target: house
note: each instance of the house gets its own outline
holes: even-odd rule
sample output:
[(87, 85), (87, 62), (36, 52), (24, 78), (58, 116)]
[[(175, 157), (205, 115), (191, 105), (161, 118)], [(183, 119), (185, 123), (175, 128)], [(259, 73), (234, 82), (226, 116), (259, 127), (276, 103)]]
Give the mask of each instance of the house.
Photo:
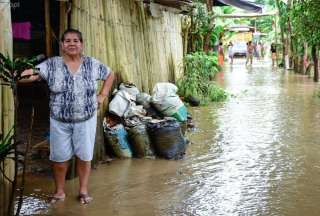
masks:
[[(78, 29), (83, 33), (84, 41), (84, 54), (95, 57), (112, 68), (116, 74), (118, 82), (127, 81), (134, 83), (143, 91), (150, 92), (156, 82), (163, 81), (175, 81), (182, 73), (183, 46), (181, 32), (181, 15), (191, 8), (192, 0), (138, 0), (36, 0), (30, 1), (6, 0), (0, 2), (0, 51), (14, 57), (30, 57), (44, 53), (47, 57), (59, 55), (59, 37), (64, 30), (69, 27)], [(19, 122), (20, 130), (24, 131), (29, 119), (31, 106), (35, 107), (35, 120), (34, 125), (36, 129), (34, 136), (39, 142), (48, 128), (48, 93), (44, 82), (34, 85), (20, 86), (19, 95), (21, 102), (21, 107), (28, 107), (19, 110), (21, 118)], [(5, 134), (12, 127), (14, 120), (14, 110), (11, 92), (6, 86), (0, 86), (0, 135)], [(104, 140), (101, 122), (107, 107), (99, 110), (95, 154), (94, 161), (100, 160), (104, 154)], [(6, 166), (6, 171), (9, 177), (13, 176), (14, 167), (10, 164)], [(0, 209), (5, 206), (0, 195)], [(6, 181), (2, 175), (0, 182)]]

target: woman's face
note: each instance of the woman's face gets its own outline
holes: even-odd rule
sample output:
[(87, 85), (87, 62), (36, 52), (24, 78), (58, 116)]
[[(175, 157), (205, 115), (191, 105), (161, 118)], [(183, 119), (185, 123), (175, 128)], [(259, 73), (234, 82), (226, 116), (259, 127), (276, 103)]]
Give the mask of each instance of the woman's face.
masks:
[(82, 55), (81, 54), (83, 48), (83, 45), (78, 36), (76, 33), (67, 33), (64, 38), (64, 40), (61, 44), (62, 52), (67, 55), (72, 56)]

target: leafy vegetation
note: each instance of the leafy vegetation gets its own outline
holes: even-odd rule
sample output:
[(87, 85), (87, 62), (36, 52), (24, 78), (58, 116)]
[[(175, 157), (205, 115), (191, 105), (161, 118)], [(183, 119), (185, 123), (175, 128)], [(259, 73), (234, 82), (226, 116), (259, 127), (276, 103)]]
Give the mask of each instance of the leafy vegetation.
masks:
[(217, 63), (217, 56), (215, 53), (211, 52), (207, 54), (203, 52), (195, 52), (197, 53), (187, 54), (184, 60), (184, 75), (177, 83), (179, 90), (179, 95), (186, 97), (191, 96), (198, 97), (202, 99), (205, 104), (208, 100), (213, 101), (222, 101), (227, 98), (227, 94), (222, 88), (218, 87), (215, 83), (211, 81), (219, 71), (219, 67)]
[(1, 52), (0, 54), (0, 78), (3, 82), (0, 84), (5, 85), (10, 85), (13, 90), (15, 90), (17, 81), (21, 80), (22, 79), (21, 74), (24, 70), (29, 68), (33, 68), (34, 63), (37, 61), (37, 58), (35, 57), (31, 59), (21, 58), (17, 58), (12, 61), (9, 56), (5, 57)]
[(221, 19), (216, 19), (213, 15), (225, 14), (229, 14), (236, 10), (232, 7), (226, 6), (228, 7), (219, 7), (209, 11), (205, 4), (200, 3), (196, 3), (194, 9), (191, 14), (192, 20), (190, 31), (190, 43), (189, 51), (191, 52), (204, 51), (205, 45), (205, 40), (207, 35), (209, 35), (209, 47), (213, 48), (221, 38), (223, 36), (226, 38), (231, 37), (233, 33), (225, 31), (225, 27), (233, 24), (235, 22), (231, 19), (222, 21)]
[(301, 56), (301, 50), (305, 51), (303, 57), (305, 59), (307, 58), (308, 48), (311, 47), (311, 54), (314, 66), (314, 81), (319, 81), (319, 71), (318, 67), (319, 63), (319, 55), (320, 31), (319, 26), (320, 28), (320, 10), (318, 1), (310, 0), (298, 0), (293, 2), (293, 4), (288, 16), (292, 26), (292, 31), (294, 52), (295, 52), (297, 56)]
[(9, 154), (13, 153), (14, 147), (13, 140), (14, 136), (13, 131), (13, 126), (10, 131), (3, 137), (1, 138), (0, 143), (0, 162), (4, 160)]
[(195, 6), (190, 15), (190, 25), (185, 29), (184, 36), (187, 41), (187, 48), (184, 49), (188, 51), (185, 56), (183, 64), (184, 66), (184, 76), (176, 82), (179, 89), (179, 95), (186, 97), (191, 96), (201, 98), (203, 105), (209, 101), (222, 101), (226, 99), (228, 95), (223, 89), (219, 87), (212, 81), (219, 70), (216, 48), (219, 41), (221, 40), (222, 36), (226, 38), (231, 37), (233, 33), (224, 31), (227, 26), (234, 23), (232, 20), (223, 21), (222, 19), (216, 19), (214, 15), (225, 14), (231, 14), (235, 9), (231, 7), (220, 7), (213, 10), (210, 2), (201, 0), (196, 0)]
[(319, 3), (315, 1), (307, 0), (306, 1), (298, 0), (296, 4), (294, 4), (294, 6), (291, 12), (291, 17), (294, 29), (294, 34), (300, 38), (305, 40), (311, 45), (318, 45), (320, 42), (320, 14)]

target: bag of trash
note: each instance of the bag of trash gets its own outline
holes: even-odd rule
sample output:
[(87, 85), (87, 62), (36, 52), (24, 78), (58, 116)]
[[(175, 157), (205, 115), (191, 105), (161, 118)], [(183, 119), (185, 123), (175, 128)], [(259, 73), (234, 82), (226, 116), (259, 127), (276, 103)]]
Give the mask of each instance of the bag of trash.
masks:
[(134, 100), (136, 100), (136, 96), (140, 93), (139, 89), (132, 83), (121, 83), (119, 87), (119, 90), (123, 90), (130, 94), (130, 95), (134, 96)]
[(178, 89), (174, 84), (170, 83), (157, 83), (153, 90), (152, 100), (152, 103), (156, 109), (160, 111), (163, 115), (173, 117), (182, 122), (187, 120), (187, 110), (184, 104), (176, 93)]
[(180, 122), (181, 131), (183, 136), (185, 136), (188, 128), (187, 121), (183, 121), (185, 122)]
[(119, 92), (118, 90), (116, 94), (109, 104), (109, 112), (114, 114), (120, 117), (123, 117), (128, 110), (130, 106), (132, 106), (134, 103), (135, 97), (130, 94), (124, 90), (120, 90)]
[(147, 114), (147, 116), (149, 116), (155, 119), (163, 119), (165, 116), (159, 111), (151, 104), (152, 105), (148, 108), (146, 108)]
[(143, 107), (144, 106), (138, 105), (138, 106), (132, 103), (131, 106), (130, 104), (127, 110), (124, 114), (124, 115), (125, 118), (129, 118), (135, 116), (144, 116), (148, 113), (147, 112)]
[(183, 106), (182, 104), (182, 106), (173, 111), (173, 114), (171, 111), (168, 115), (175, 118), (176, 119), (181, 122), (183, 122), (187, 121), (188, 111), (187, 113), (187, 109), (184, 104)]
[(108, 127), (104, 124), (104, 132), (107, 143), (112, 149), (115, 155), (116, 156), (122, 158), (130, 158), (132, 157), (132, 153), (129, 142), (128, 141), (128, 136), (127, 132), (122, 124), (117, 124), (116, 126), (112, 127)]
[[(176, 93), (178, 89), (174, 84), (170, 83), (157, 83), (153, 89), (153, 93), (152, 96), (151, 101), (155, 108), (162, 112), (162, 111), (166, 110), (171, 107), (173, 103), (174, 105), (178, 102), (179, 104), (177, 104), (179, 107), (180, 103), (181, 102), (177, 100), (178, 95)], [(164, 100), (167, 100), (167, 102), (164, 102)]]
[(185, 98), (185, 102), (186, 101), (192, 106), (199, 106), (201, 102), (200, 99), (193, 96), (189, 96)]
[(168, 159), (180, 159), (184, 156), (186, 148), (186, 141), (183, 136), (181, 130), (180, 123), (175, 120), (162, 120), (164, 121), (150, 122), (147, 124), (148, 132), (151, 142), (155, 149), (156, 154), (161, 157)]
[(176, 95), (178, 88), (177, 86), (171, 83), (167, 82), (159, 82), (161, 83), (157, 83), (153, 89), (153, 96), (152, 94), (153, 99), (158, 100), (160, 99), (161, 101), (164, 97), (169, 96)]
[(128, 129), (128, 136), (130, 144), (131, 144), (133, 155), (135, 157), (141, 158), (146, 157), (154, 157), (154, 151), (151, 145), (147, 131), (146, 125), (144, 124), (141, 124), (137, 125)]
[(151, 97), (149, 94), (145, 93), (141, 93), (137, 95), (136, 98), (136, 103), (141, 105), (146, 109), (148, 109), (150, 107)]

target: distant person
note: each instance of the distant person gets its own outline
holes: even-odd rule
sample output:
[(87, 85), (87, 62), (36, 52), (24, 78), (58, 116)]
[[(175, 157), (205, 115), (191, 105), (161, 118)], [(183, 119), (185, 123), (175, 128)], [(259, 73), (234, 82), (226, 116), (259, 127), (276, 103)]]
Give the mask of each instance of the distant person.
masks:
[(230, 40), (228, 47), (228, 54), (230, 62), (230, 64), (233, 64), (233, 44)]
[(247, 55), (246, 66), (250, 61), (250, 65), (252, 65), (253, 59), (254, 47), (252, 43), (252, 41), (249, 41), (247, 44)]
[(224, 64), (224, 55), (223, 46), (222, 42), (220, 42), (218, 48), (218, 64), (222, 67)]
[(276, 67), (277, 66), (276, 63), (277, 59), (277, 55), (276, 44), (274, 43), (271, 44), (271, 50), (270, 48), (271, 52), (272, 56), (271, 55), (272, 59), (272, 67)]
[(265, 53), (265, 48), (263, 43), (259, 42), (260, 43), (261, 51), (261, 58), (264, 59)]
[(258, 60), (260, 60), (262, 56), (261, 53), (262, 46), (260, 42), (259, 42), (256, 47), (257, 56)]
[(254, 57), (259, 58), (258, 53), (258, 47), (257, 43), (253, 43), (254, 51)]

